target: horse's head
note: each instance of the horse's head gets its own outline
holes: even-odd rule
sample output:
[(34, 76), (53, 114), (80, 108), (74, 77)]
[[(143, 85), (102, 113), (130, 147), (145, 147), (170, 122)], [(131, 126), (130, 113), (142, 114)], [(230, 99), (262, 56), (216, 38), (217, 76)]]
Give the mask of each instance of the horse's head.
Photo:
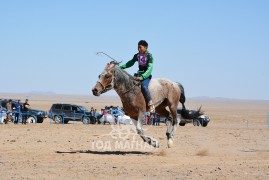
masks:
[[(117, 66), (117, 64), (112, 62), (110, 62), (105, 68), (103, 72), (99, 75), (99, 79), (96, 84), (92, 89), (92, 91), (93, 95), (98, 96), (100, 96), (100, 94), (104, 93), (112, 89), (113, 89), (113, 85), (114, 71)], [(113, 66), (110, 65), (113, 64)]]

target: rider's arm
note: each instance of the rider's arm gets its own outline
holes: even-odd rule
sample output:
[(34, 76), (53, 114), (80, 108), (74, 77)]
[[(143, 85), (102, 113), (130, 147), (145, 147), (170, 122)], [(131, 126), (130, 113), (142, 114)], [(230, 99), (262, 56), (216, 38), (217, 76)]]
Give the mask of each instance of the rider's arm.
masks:
[(128, 61), (127, 63), (120, 66), (118, 67), (122, 69), (128, 68), (134, 65), (134, 64), (137, 60), (137, 56), (134, 56), (133, 59)]

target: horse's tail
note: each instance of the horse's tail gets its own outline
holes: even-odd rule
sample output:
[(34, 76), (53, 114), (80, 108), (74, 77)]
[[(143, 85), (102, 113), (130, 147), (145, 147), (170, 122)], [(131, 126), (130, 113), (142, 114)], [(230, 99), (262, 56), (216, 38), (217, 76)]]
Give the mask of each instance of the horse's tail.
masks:
[(180, 96), (180, 100), (179, 100), (182, 105), (182, 109), (186, 109), (184, 104), (186, 100), (184, 89), (184, 88), (181, 83), (177, 82), (177, 83), (179, 87), (181, 92)]

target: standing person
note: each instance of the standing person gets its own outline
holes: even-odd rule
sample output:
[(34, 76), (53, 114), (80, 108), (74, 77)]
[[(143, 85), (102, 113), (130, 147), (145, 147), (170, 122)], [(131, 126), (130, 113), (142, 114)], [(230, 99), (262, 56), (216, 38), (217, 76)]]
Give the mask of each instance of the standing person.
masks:
[(118, 121), (119, 111), (117, 107), (114, 109), (113, 115), (114, 113), (115, 121), (114, 123), (115, 125), (119, 123)]
[(104, 115), (104, 120), (103, 125), (105, 125), (107, 121), (107, 117), (109, 113), (107, 109), (104, 109), (103, 113)]
[(2, 105), (0, 103), (0, 124), (2, 124), (3, 123), (2, 118)]
[(151, 125), (155, 126), (155, 119), (156, 121), (155, 117), (155, 113), (151, 114)]
[(160, 126), (160, 115), (158, 114), (156, 114), (156, 126)]
[(91, 107), (90, 116), (90, 120), (92, 124), (95, 124), (95, 118), (94, 120), (95, 114), (94, 109), (95, 108)]
[(15, 105), (16, 112), (15, 115), (15, 119), (14, 124), (19, 124), (20, 120), (21, 108), (22, 107), (21, 102), (19, 99)]
[(137, 81), (141, 81), (141, 90), (143, 94), (147, 104), (149, 108), (149, 112), (152, 113), (156, 112), (155, 111), (155, 108), (153, 103), (152, 98), (148, 89), (149, 84), (152, 77), (151, 72), (152, 74), (153, 66), (153, 62), (154, 60), (152, 56), (147, 49), (148, 49), (148, 43), (144, 40), (140, 40), (138, 43), (138, 53), (134, 55), (132, 60), (128, 61), (127, 63), (120, 66), (118, 67), (122, 69), (128, 68), (134, 65), (135, 62), (138, 61), (139, 69), (135, 77)]
[(31, 107), (30, 106), (28, 99), (26, 99), (24, 104), (23, 105), (23, 113), (27, 114), (23, 116), (22, 120), (22, 124), (26, 124), (26, 121), (28, 117), (27, 113), (28, 114)]
[(96, 108), (95, 110), (94, 108), (94, 121), (96, 125), (98, 113)]
[(147, 112), (145, 114), (146, 121), (146, 125), (149, 125), (150, 123), (150, 114), (151, 113)]
[(99, 114), (101, 115), (99, 115), (100, 117), (98, 120), (98, 124), (99, 124), (103, 123), (101, 121), (101, 119), (104, 115), (104, 109), (101, 109)]
[(12, 108), (12, 100), (10, 99), (6, 105), (7, 113), (7, 117), (5, 121), (5, 125), (6, 124), (11, 120)]

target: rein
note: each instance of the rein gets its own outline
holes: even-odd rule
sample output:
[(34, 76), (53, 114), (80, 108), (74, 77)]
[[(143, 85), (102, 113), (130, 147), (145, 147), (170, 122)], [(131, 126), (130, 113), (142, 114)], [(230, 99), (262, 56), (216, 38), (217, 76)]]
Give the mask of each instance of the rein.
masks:
[(138, 84), (134, 84), (131, 88), (122, 93), (123, 94), (125, 94), (130, 91), (134, 89), (136, 85), (137, 86), (141, 84), (139, 82)]
[[(125, 94), (129, 92), (135, 88), (135, 87), (140, 85), (142, 83), (138, 82), (140, 83), (136, 83), (130, 88), (125, 91), (120, 90), (122, 94)], [(114, 80), (117, 81), (115, 75), (114, 73)], [(121, 74), (124, 74), (121, 72), (120, 70)]]

